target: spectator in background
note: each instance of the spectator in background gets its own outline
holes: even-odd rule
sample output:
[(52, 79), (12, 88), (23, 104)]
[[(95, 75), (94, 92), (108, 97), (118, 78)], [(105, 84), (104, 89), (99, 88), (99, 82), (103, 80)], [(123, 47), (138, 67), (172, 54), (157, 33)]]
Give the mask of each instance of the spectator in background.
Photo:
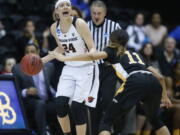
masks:
[(173, 81), (174, 79), (173, 83), (174, 82), (173, 86), (174, 90), (174, 94), (175, 98), (176, 98), (180, 100), (180, 60), (178, 60), (174, 66), (174, 76)]
[(13, 67), (16, 63), (16, 59), (12, 56), (7, 56), (1, 61), (3, 61), (2, 64), (3, 68), (1, 74), (10, 75), (12, 75), (12, 69)]
[(33, 44), (37, 46), (39, 49), (40, 47), (40, 56), (43, 56), (47, 54), (49, 50), (53, 50), (55, 48), (54, 43), (55, 45), (55, 42), (51, 35), (50, 36), (50, 31), (48, 26), (45, 30), (44, 30), (42, 34), (37, 34), (36, 32), (36, 28), (34, 23), (33, 20), (26, 20), (24, 23), (23, 29), (23, 33), (22, 37), (19, 38), (17, 42), (17, 50), (19, 50), (19, 60), (21, 59), (24, 54), (22, 53), (25, 47), (24, 45), (29, 44)]
[(147, 35), (150, 39), (150, 40), (153, 44), (156, 47), (162, 45), (164, 39), (167, 34), (167, 28), (163, 25), (161, 23), (161, 17), (159, 13), (155, 13), (152, 15), (151, 24), (149, 24), (145, 27), (145, 31)]
[(150, 65), (156, 69), (160, 72), (160, 67), (157, 57), (155, 55), (155, 50), (153, 45), (151, 44), (153, 43), (148, 42), (143, 45), (141, 50), (140, 51), (141, 54), (148, 65)]
[(83, 18), (82, 11), (81, 13), (80, 9), (74, 6), (72, 6), (72, 10), (71, 15), (74, 16), (78, 17), (79, 18)]
[(162, 109), (163, 113), (161, 114), (162, 118), (172, 130), (172, 135), (180, 135), (180, 89), (179, 91), (180, 85), (180, 60), (178, 59), (173, 66), (173, 79), (167, 78), (168, 79), (167, 86), (167, 91), (168, 95), (171, 100), (173, 106), (167, 109)]
[(88, 20), (90, 17), (89, 1), (90, 0), (72, 0), (72, 5), (73, 5), (79, 8), (82, 13), (83, 18), (86, 20)]
[(22, 37), (19, 38), (17, 42), (17, 48), (19, 51), (20, 58), (18, 59), (20, 60), (24, 54), (23, 54), (25, 47), (25, 45), (30, 44), (34, 44), (38, 47), (40, 48), (40, 42), (38, 38), (35, 33), (35, 29), (36, 30), (34, 22), (31, 20), (26, 20), (24, 23), (23, 29), (23, 33)]
[(0, 39), (6, 35), (6, 31), (4, 27), (4, 26), (0, 20)]
[(134, 24), (129, 26), (128, 26), (126, 31), (127, 31), (129, 36), (129, 40), (127, 44), (128, 48), (133, 49), (135, 51), (139, 51), (142, 47), (142, 45), (146, 42), (147, 42), (148, 39), (145, 33), (144, 22), (144, 14), (142, 13), (138, 13), (135, 15)]
[[(34, 125), (38, 125), (37, 126), (38, 135), (46, 135), (47, 131), (47, 125), (49, 125), (50, 129), (54, 135), (57, 129), (55, 128), (59, 128), (56, 116), (56, 110), (54, 100), (55, 93), (54, 86), (54, 66), (50, 63), (45, 63), (42, 71), (36, 75), (33, 76), (29, 76), (25, 74), (21, 71), (20, 66), (19, 64), (15, 65), (13, 69), (13, 74), (15, 78), (16, 82), (19, 87), (20, 92), (22, 97), (28, 120), (31, 126), (31, 128), (35, 128)], [(36, 45), (32, 44), (28, 44), (24, 46), (25, 48), (25, 54), (35, 54), (39, 55), (39, 49)], [(35, 120), (35, 124), (32, 122), (30, 122), (32, 118)]]
[(175, 100), (172, 100), (172, 103), (174, 104), (174, 108), (176, 108), (172, 110), (174, 110), (173, 119), (173, 135), (178, 135), (179, 132), (179, 135), (180, 135), (180, 123), (179, 125), (180, 121), (180, 59), (179, 59), (174, 66), (174, 71), (173, 86), (173, 91), (174, 89), (173, 93), (174, 91), (173, 95), (175, 96), (173, 96)]
[(180, 25), (178, 26), (173, 30), (170, 32), (169, 36), (172, 37), (179, 42), (180, 42)]
[[(169, 108), (171, 109), (166, 111), (170, 112), (168, 111), (172, 112), (173, 109), (175, 112), (174, 111), (175, 115), (178, 110), (178, 109), (176, 105), (176, 100), (174, 103), (174, 95), (173, 84), (174, 72), (173, 68), (174, 66), (178, 61), (180, 57), (179, 56), (179, 50), (176, 49), (176, 43), (175, 39), (171, 37), (167, 37), (165, 40), (164, 48), (158, 55), (158, 59), (160, 66), (161, 71), (165, 78), (167, 90), (168, 95), (171, 99), (172, 103), (174, 104), (172, 108)], [(178, 121), (176, 114), (174, 117), (172, 122), (176, 125), (175, 127), (177, 127), (177, 119)], [(170, 115), (171, 117), (172, 120), (172, 115)], [(169, 116), (169, 112), (168, 115), (166, 116)]]
[(174, 63), (178, 60), (179, 56), (179, 53), (176, 48), (176, 43), (175, 39), (171, 37), (167, 37), (165, 40), (165, 42), (164, 47), (165, 47), (162, 51), (157, 54), (158, 58), (157, 56), (160, 65), (161, 73), (166, 77), (170, 77), (172, 80), (173, 76), (173, 67)]
[(46, 55), (47, 55), (48, 51), (53, 50), (56, 46), (55, 45), (55, 41), (52, 36), (50, 32), (50, 30), (48, 26), (43, 32), (42, 35), (42, 45), (40, 55), (42, 57)]
[(15, 44), (15, 37), (11, 34), (9, 33), (11, 32), (7, 32), (7, 31), (4, 24), (3, 24), (1, 20), (0, 21), (0, 58), (4, 57), (8, 52), (9, 55), (9, 53), (13, 55), (14, 56), (18, 55), (17, 54), (17, 50)]
[[(169, 36), (174, 38), (177, 42), (179, 45), (180, 43), (180, 25), (178, 26), (173, 30), (170, 32)], [(180, 48), (179, 46), (176, 47)]]

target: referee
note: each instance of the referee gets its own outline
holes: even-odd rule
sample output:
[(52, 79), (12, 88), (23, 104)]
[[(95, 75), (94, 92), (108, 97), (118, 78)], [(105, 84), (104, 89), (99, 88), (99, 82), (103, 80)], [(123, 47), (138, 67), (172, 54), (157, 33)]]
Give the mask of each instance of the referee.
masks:
[[(88, 24), (93, 37), (94, 43), (95, 41), (96, 49), (99, 51), (103, 51), (106, 46), (108, 45), (109, 41), (109, 37), (111, 33), (112, 32), (117, 29), (121, 29), (120, 25), (117, 23), (111, 20), (105, 18), (107, 12), (107, 8), (105, 4), (102, 1), (98, 0), (97, 1), (93, 1), (90, 7), (91, 12), (91, 16), (92, 20), (89, 21)], [(96, 109), (92, 109), (91, 111), (92, 117), (92, 129), (93, 135), (96, 135), (97, 133), (97, 127), (98, 129), (100, 119), (108, 104), (112, 99), (114, 95), (116, 87), (116, 83), (117, 79), (115, 74), (114, 71), (111, 66), (110, 66), (102, 60), (101, 60), (98, 61), (100, 74), (100, 86), (99, 90), (97, 106)]]

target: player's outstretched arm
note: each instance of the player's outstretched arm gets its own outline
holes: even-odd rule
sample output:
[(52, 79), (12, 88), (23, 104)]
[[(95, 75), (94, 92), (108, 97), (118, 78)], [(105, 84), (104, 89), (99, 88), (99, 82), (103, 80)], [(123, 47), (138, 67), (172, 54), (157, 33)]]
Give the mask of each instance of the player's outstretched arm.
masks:
[[(45, 56), (41, 58), (41, 59), (43, 63), (44, 64), (56, 58), (52, 55), (49, 54)], [(60, 48), (59, 47), (59, 46), (55, 48), (54, 51), (54, 52), (58, 53), (62, 53), (62, 49)]]
[(49, 52), (50, 55), (52, 55), (52, 57), (54, 57), (58, 60), (63, 62), (64, 61), (90, 61), (100, 59), (104, 59), (108, 57), (108, 55), (105, 51), (97, 52), (92, 52), (88, 53), (75, 56), (67, 56), (67, 57), (61, 54), (57, 53), (53, 51)]
[(154, 76), (158, 79), (161, 84), (163, 90), (162, 95), (162, 101), (163, 105), (167, 107), (167, 108), (171, 106), (172, 106), (172, 104), (170, 100), (167, 95), (166, 86), (164, 78), (158, 71), (151, 66), (150, 65), (147, 69), (152, 72)]

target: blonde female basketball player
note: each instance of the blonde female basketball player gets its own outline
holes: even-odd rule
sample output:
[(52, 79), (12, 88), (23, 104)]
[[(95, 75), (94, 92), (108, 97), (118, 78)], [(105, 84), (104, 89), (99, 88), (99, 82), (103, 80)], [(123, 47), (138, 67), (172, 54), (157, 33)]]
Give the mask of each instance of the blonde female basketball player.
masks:
[[(99, 83), (98, 78), (98, 70), (96, 66), (93, 61), (68, 61), (64, 67), (59, 81), (58, 88), (56, 95), (57, 99), (56, 98), (57, 111), (58, 119), (63, 130), (64, 134), (69, 135), (71, 134), (71, 130), (70, 125), (69, 118), (68, 114), (69, 108), (68, 104), (69, 100), (72, 100), (72, 105), (71, 103), (73, 117), (75, 121), (77, 135), (86, 135), (86, 119), (85, 108), (84, 104), (89, 105), (87, 106), (95, 107), (96, 103)], [(74, 56), (88, 52), (94, 52), (95, 50), (94, 43), (92, 38), (88, 27), (84, 20), (77, 18), (71, 16), (71, 4), (70, 0), (58, 0), (55, 5), (55, 12), (59, 18), (51, 27), (51, 33), (55, 38), (58, 45), (54, 52), (63, 53), (67, 56)], [(50, 54), (41, 59), (45, 63), (55, 58)]]

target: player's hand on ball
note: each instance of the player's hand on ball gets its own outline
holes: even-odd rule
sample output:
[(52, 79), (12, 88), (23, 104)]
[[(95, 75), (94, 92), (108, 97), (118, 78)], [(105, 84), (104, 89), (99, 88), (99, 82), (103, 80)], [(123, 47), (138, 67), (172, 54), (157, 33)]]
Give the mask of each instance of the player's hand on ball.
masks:
[(35, 96), (38, 95), (38, 92), (37, 88), (31, 87), (27, 89), (26, 93), (27, 95), (31, 95)]

